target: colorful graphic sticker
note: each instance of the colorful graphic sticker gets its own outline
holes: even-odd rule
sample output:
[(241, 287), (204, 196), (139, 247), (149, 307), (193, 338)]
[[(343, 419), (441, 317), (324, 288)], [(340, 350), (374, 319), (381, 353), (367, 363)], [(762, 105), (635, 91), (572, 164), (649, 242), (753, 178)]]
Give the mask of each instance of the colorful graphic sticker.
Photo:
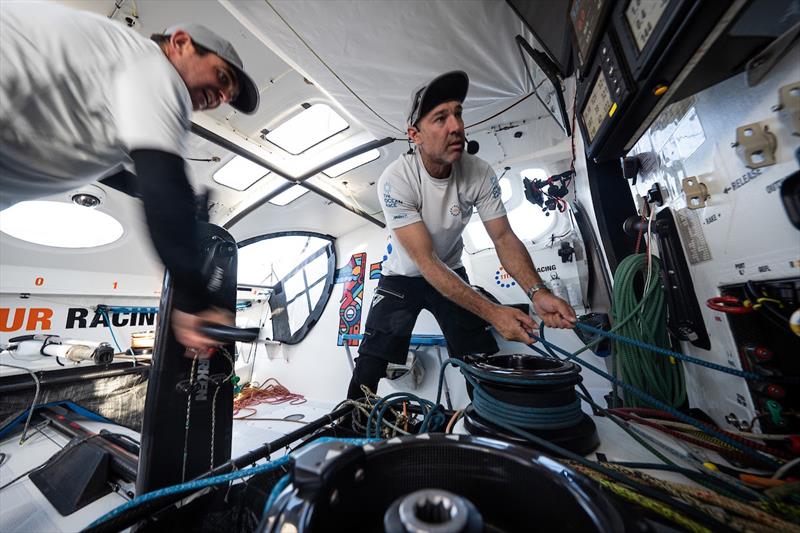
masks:
[(495, 283), (502, 288), (510, 288), (517, 285), (511, 276), (507, 273), (501, 264), (495, 274)]
[(381, 275), (382, 266), (382, 262), (377, 262), (379, 263), (374, 263), (370, 264), (370, 270), (369, 279), (379, 279)]
[(337, 271), (336, 276), (336, 282), (344, 284), (339, 313), (340, 317), (337, 343), (340, 347), (346, 343), (351, 346), (358, 346), (358, 340), (344, 340), (341, 335), (348, 334), (360, 334), (362, 302), (365, 276), (366, 253), (353, 254), (348, 264)]

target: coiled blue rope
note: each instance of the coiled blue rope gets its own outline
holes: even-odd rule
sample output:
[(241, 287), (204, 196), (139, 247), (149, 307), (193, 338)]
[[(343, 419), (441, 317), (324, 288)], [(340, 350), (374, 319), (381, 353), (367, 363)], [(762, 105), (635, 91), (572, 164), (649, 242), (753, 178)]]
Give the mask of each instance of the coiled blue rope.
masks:
[[(508, 382), (508, 376), (494, 376), (487, 372), (483, 372), (472, 365), (458, 359), (450, 358), (444, 362), (442, 369), (449, 364), (459, 367), (466, 380), (474, 387), (472, 404), (477, 413), (482, 417), (493, 422), (502, 421), (507, 424), (527, 429), (537, 430), (560, 429), (573, 426), (580, 422), (583, 416), (579, 399), (566, 405), (551, 407), (538, 407), (524, 406), (504, 402), (487, 393), (475, 377), (477, 375), (486, 381)], [(536, 385), (569, 383), (573, 379), (534, 380), (516, 377), (513, 382), (522, 385), (538, 384)], [(437, 403), (441, 402), (441, 387), (443, 373), (440, 373), (440, 381), (437, 396)]]
[(616, 341), (626, 343), (656, 353), (683, 361), (747, 379), (755, 381), (768, 381), (772, 382), (779, 381), (787, 383), (800, 383), (800, 378), (794, 377), (767, 376), (751, 372), (734, 369), (686, 355), (650, 344), (609, 331), (607, 331), (579, 322), (575, 326), (592, 333), (610, 338)]

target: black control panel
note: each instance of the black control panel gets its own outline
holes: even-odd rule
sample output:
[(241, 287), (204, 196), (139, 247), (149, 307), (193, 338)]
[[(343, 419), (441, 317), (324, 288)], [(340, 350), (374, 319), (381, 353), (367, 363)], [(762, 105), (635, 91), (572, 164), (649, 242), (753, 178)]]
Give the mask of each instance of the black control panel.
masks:
[(586, 75), (590, 65), (589, 60), (593, 55), (597, 43), (602, 36), (600, 31), (604, 25), (605, 18), (614, 0), (573, 0), (569, 12), (570, 20), (573, 30), (578, 69), (582, 74)]
[(797, 16), (785, 0), (750, 0), (742, 2), (710, 0), (572, 0), (569, 13), (578, 68), (578, 121), (585, 141), (587, 156), (598, 161), (617, 159), (629, 150), (666, 105), (725, 79), (741, 71), (747, 62), (780, 34), (780, 25), (776, 23), (774, 33), (752, 37), (770, 20), (780, 21)]
[(588, 73), (588, 77), (591, 81), (579, 103), (579, 114), (585, 138), (590, 145), (597, 139), (605, 137), (609, 128), (613, 127), (614, 118), (618, 111), (625, 109), (634, 88), (626, 71), (625, 64), (621, 59), (610, 36), (606, 35), (600, 42), (597, 53), (599, 60), (595, 62)]

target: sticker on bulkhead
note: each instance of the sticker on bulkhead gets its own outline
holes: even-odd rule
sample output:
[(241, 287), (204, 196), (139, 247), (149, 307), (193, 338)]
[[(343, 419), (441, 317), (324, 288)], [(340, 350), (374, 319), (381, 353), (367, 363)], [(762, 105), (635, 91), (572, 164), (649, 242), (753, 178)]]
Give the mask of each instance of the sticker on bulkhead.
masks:
[(696, 264), (712, 260), (711, 251), (703, 231), (701, 223), (698, 214), (694, 211), (687, 208), (683, 208), (675, 212), (677, 226), (681, 239), (685, 246), (690, 264)]

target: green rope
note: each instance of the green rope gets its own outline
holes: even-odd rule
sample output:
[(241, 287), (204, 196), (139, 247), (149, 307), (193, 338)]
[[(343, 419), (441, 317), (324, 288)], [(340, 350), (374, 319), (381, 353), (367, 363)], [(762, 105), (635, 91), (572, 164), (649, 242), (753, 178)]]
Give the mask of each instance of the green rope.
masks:
[[(651, 277), (645, 294), (639, 297), (635, 288), (635, 281), (639, 273), (646, 277), (647, 267), (647, 254), (638, 254), (626, 257), (619, 265), (615, 273), (611, 317), (615, 333), (664, 348), (670, 348), (667, 326), (667, 306), (664, 292), (660, 282), (661, 261), (656, 257), (652, 257)], [(673, 359), (656, 356), (645, 348), (614, 341), (614, 373), (627, 383), (674, 407), (679, 407), (686, 402), (686, 388), (681, 364)], [(626, 401), (627, 406), (638, 407), (646, 405), (636, 397), (628, 395)]]

